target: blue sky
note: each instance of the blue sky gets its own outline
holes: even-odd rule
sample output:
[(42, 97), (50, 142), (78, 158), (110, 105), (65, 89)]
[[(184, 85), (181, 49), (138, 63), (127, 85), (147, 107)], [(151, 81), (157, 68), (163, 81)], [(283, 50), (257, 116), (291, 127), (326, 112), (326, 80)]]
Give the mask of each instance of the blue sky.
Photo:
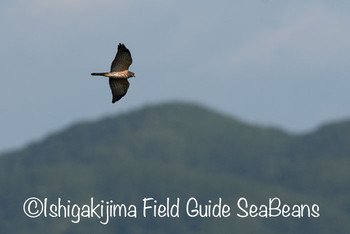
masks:
[[(82, 120), (94, 120), (107, 115), (121, 113), (144, 105), (176, 100), (196, 102), (251, 123), (280, 127), (293, 132), (309, 131), (323, 123), (350, 117), (349, 99), (350, 43), (350, 1), (285, 1), (269, 0), (231, 1), (119, 0), (13, 0), (0, 2), (0, 28), (1, 32), (0, 57), (1, 75), (0, 98), (0, 152), (18, 147), (40, 139), (51, 133)], [(111, 96), (107, 79), (90, 77), (90, 72), (108, 72), (119, 42), (124, 43), (131, 51), (134, 61), (130, 69), (138, 76), (132, 80), (127, 96), (115, 104), (111, 104)]]

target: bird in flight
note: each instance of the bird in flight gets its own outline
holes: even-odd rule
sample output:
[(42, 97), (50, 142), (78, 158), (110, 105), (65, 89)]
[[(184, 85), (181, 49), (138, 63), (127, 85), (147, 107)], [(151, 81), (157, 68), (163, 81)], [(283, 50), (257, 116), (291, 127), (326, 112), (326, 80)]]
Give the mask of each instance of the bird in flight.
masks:
[(132, 62), (132, 58), (129, 50), (125, 46), (124, 44), (119, 43), (117, 53), (115, 58), (112, 63), (110, 72), (100, 73), (91, 73), (92, 76), (100, 76), (109, 77), (109, 84), (113, 95), (112, 104), (119, 100), (126, 95), (129, 85), (128, 78), (135, 77), (135, 73), (128, 70)]

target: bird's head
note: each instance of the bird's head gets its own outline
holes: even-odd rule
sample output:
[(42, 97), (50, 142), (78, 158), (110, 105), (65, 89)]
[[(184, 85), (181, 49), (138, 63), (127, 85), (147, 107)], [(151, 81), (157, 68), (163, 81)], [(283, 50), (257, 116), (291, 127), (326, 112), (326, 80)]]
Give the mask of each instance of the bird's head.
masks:
[(128, 77), (136, 77), (135, 73), (131, 72), (129, 72)]

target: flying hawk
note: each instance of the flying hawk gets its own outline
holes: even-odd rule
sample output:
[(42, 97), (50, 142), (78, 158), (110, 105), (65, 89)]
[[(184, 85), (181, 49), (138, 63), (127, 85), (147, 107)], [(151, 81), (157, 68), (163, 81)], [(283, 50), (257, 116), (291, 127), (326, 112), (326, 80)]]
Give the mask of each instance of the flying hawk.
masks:
[(132, 62), (132, 58), (129, 50), (125, 46), (124, 44), (119, 43), (117, 53), (115, 58), (112, 63), (110, 72), (100, 73), (91, 73), (92, 76), (100, 76), (109, 77), (109, 84), (113, 95), (112, 104), (119, 100), (126, 95), (129, 85), (129, 83), (127, 79), (131, 77), (135, 77), (135, 73), (129, 71), (128, 69)]

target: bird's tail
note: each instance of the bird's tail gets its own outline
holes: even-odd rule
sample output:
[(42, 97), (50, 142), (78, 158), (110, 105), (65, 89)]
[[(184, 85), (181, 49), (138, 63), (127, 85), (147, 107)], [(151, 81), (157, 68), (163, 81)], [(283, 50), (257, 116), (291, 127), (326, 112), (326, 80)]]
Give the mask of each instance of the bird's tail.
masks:
[(91, 73), (92, 76), (106, 76), (109, 74), (107, 73)]

